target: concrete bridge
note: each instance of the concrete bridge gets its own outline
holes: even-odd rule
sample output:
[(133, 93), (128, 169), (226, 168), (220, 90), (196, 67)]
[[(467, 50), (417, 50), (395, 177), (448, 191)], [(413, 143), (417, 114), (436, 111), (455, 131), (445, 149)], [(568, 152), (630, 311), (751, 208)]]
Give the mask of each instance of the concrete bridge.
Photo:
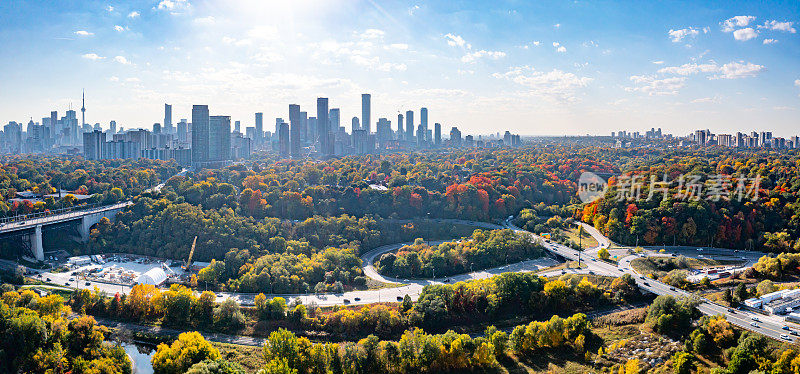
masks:
[(35, 258), (40, 261), (44, 260), (44, 251), (42, 239), (42, 231), (43, 227), (55, 225), (62, 225), (72, 223), (77, 223), (80, 239), (85, 242), (89, 239), (91, 227), (100, 221), (103, 217), (113, 220), (117, 212), (132, 204), (131, 200), (110, 205), (89, 207), (84, 209), (62, 212), (57, 212), (14, 218), (0, 222), (0, 235), (5, 235), (18, 233), (28, 237), (30, 250)]

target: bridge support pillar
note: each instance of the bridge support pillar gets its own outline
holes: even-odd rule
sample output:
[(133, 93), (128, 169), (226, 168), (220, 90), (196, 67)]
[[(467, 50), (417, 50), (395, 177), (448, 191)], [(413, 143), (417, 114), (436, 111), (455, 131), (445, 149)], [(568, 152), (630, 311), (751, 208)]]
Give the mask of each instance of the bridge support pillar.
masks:
[(38, 224), (35, 228), (35, 234), (30, 236), (31, 244), (31, 250), (34, 255), (36, 260), (40, 261), (44, 261), (43, 245), (42, 234), (42, 226)]
[(81, 218), (81, 222), (79, 228), (79, 232), (82, 242), (86, 242), (89, 240), (90, 230), (91, 226), (97, 221), (91, 217), (94, 215), (86, 215)]

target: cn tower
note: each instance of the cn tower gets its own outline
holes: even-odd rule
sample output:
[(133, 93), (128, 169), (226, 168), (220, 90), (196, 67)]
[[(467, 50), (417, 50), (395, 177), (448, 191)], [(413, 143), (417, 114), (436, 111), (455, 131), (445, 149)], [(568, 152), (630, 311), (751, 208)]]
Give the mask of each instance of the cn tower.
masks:
[(82, 90), (82, 106), (81, 110), (82, 114), (82, 127), (86, 124), (85, 119), (85, 110), (86, 112), (85, 103), (85, 90)]

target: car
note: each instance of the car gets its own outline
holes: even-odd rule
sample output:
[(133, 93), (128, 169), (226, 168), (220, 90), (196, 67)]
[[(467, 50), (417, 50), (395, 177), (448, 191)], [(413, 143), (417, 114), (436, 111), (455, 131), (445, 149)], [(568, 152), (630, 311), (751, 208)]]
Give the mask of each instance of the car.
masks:
[(785, 330), (789, 331), (791, 329), (787, 326), (782, 326), (782, 329)]
[(800, 333), (796, 332), (798, 331), (793, 330), (791, 332), (790, 330), (790, 335), (794, 335), (796, 336), (800, 335)]
[(792, 339), (788, 336), (790, 335), (784, 334), (780, 334), (780, 338), (786, 340), (790, 340)]
[(400, 296), (397, 296), (397, 301), (401, 302), (401, 300), (402, 302), (404, 298)]
[(25, 224), (25, 221), (22, 221), (16, 224), (19, 226), (21, 226)]
[(47, 279), (46, 277), (46, 281), (50, 282), (51, 280), (52, 279), (48, 277)]
[(73, 281), (76, 279), (73, 278), (69, 278), (69, 281)]
[(594, 275), (594, 273), (591, 269), (590, 271), (589, 269), (588, 274)]
[(353, 299), (357, 302), (361, 301), (362, 300), (358, 297), (356, 297)]
[(760, 327), (759, 326), (756, 322), (751, 322), (750, 325), (756, 328)]
[(450, 278), (446, 278), (446, 279), (442, 281), (445, 283), (449, 283), (451, 281)]
[(343, 299), (343, 303), (345, 304), (349, 304), (350, 302), (350, 300), (348, 299)]
[(671, 291), (675, 291), (676, 290), (675, 287), (671, 287), (673, 286), (669, 287), (669, 288)]
[(64, 284), (65, 286), (69, 286), (71, 284), (69, 282), (65, 282)]
[(727, 308), (727, 312), (730, 313), (735, 313), (735, 310), (731, 308)]
[(85, 281), (85, 286), (90, 286), (91, 284), (88, 280), (86, 283)]
[(567, 271), (563, 270), (562, 269), (561, 274), (566, 274), (566, 272)]
[(759, 317), (755, 316), (753, 316), (752, 315), (751, 320), (759, 322), (757, 321), (760, 321)]
[(650, 286), (649, 283), (645, 282), (643, 282), (643, 285), (646, 286)]
[(37, 274), (37, 277), (40, 278), (42, 277), (42, 274)]

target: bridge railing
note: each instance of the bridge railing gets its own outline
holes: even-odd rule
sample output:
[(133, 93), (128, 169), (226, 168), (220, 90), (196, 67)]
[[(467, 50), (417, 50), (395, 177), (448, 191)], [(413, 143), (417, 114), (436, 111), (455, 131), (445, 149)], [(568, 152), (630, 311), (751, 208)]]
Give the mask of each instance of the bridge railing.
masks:
[(104, 205), (100, 203), (94, 203), (90, 204), (85, 204), (69, 207), (52, 210), (49, 210), (27, 214), (23, 214), (0, 218), (0, 226), (17, 222), (22, 222), (34, 219), (42, 218), (70, 213), (83, 213), (89, 210), (113, 206), (119, 204), (119, 203)]

